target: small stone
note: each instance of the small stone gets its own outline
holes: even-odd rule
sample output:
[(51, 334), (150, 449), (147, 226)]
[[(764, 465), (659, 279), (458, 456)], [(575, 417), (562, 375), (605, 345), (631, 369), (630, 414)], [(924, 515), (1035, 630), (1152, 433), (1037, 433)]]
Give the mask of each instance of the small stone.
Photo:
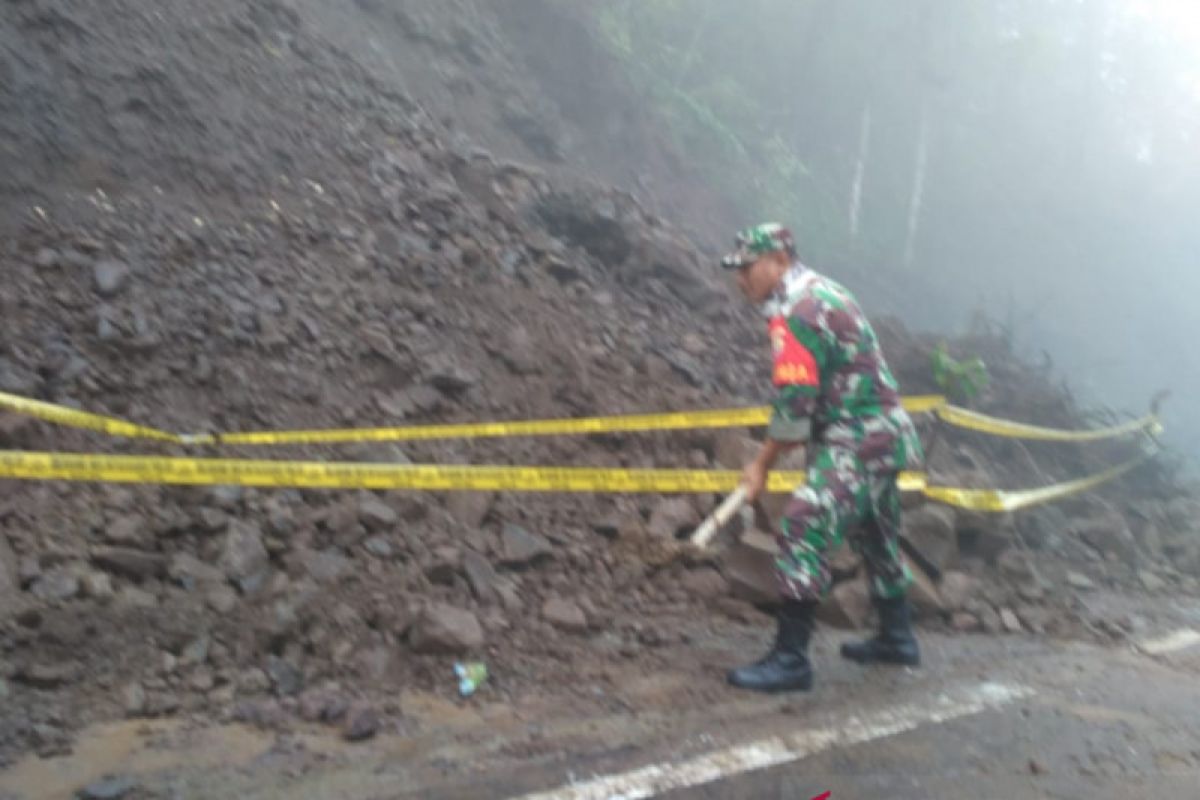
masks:
[(957, 611), (952, 614), (950, 623), (953, 630), (962, 633), (974, 632), (982, 629), (982, 625), (979, 619), (970, 613), (963, 611)]
[(680, 497), (664, 500), (654, 508), (647, 526), (650, 534), (667, 539), (674, 539), (679, 533), (695, 528), (701, 521), (698, 512), (688, 499)]
[(1142, 568), (1138, 573), (1139, 578), (1146, 591), (1156, 593), (1167, 589), (1167, 582), (1153, 572)]
[(1020, 633), (1023, 629), (1020, 621), (1014, 611), (1008, 608), (1004, 608), (1000, 610), (1000, 618), (1004, 629), (1010, 633)]
[(225, 575), (222, 571), (211, 565), (186, 552), (177, 552), (172, 556), (168, 565), (167, 572), (170, 577), (184, 587), (190, 590), (198, 586), (219, 584), (225, 582)]
[(115, 598), (114, 603), (117, 607), (125, 609), (139, 608), (148, 609), (158, 607), (158, 599), (154, 594), (134, 586), (124, 586)]
[(729, 585), (722, 575), (717, 570), (710, 568), (691, 570), (683, 577), (682, 584), (689, 592), (700, 597), (713, 598), (727, 594), (729, 590)]
[(228, 614), (233, 611), (236, 606), (239, 598), (233, 588), (223, 585), (211, 587), (205, 594), (205, 600), (209, 607), (218, 613), (224, 615)]
[(968, 604), (977, 594), (979, 590), (979, 582), (971, 576), (957, 571), (948, 571), (943, 574), (942, 579), (938, 586), (938, 591), (944, 607), (947, 611), (954, 612), (965, 608)]
[(494, 500), (494, 494), (489, 492), (454, 492), (447, 498), (446, 509), (465, 529), (474, 530), (479, 528), (487, 518)]
[(574, 603), (562, 598), (551, 598), (543, 605), (542, 616), (548, 622), (563, 630), (574, 632), (582, 632), (587, 630), (588, 624), (586, 616), (582, 610)]
[(120, 261), (112, 260), (104, 260), (96, 263), (93, 268), (93, 281), (95, 290), (101, 297), (110, 298), (120, 293), (127, 285), (130, 274), (129, 267)]
[(265, 581), (269, 568), (269, 555), (264, 544), (261, 531), (257, 526), (236, 519), (230, 524), (223, 547), (220, 563), (227, 577), (246, 593), (256, 591)]
[(17, 679), (21, 682), (36, 688), (47, 689), (53, 689), (75, 680), (80, 671), (77, 663), (67, 661), (50, 664), (37, 664), (26, 667), (18, 672)]
[(211, 669), (207, 667), (200, 667), (191, 676), (189, 683), (192, 689), (201, 692), (209, 692), (215, 685), (215, 678)]
[(146, 694), (144, 689), (140, 683), (135, 682), (127, 685), (122, 691), (122, 702), (124, 710), (127, 716), (134, 717), (142, 715), (146, 708)]
[(439, 391), (448, 395), (458, 395), (475, 385), (480, 379), (479, 374), (475, 371), (454, 365), (447, 365), (435, 369), (429, 376), (430, 383)]
[(329, 550), (318, 552), (306, 550), (300, 554), (300, 560), (311, 578), (319, 583), (335, 583), (352, 569), (352, 561), (336, 550)]
[(413, 649), (424, 653), (459, 654), (482, 647), (484, 643), (483, 630), (476, 616), (469, 611), (442, 603), (429, 603), (411, 628), (410, 638)]
[(1096, 587), (1095, 583), (1085, 575), (1076, 571), (1068, 571), (1066, 574), (1066, 579), (1069, 585), (1075, 589), (1087, 591), (1095, 589)]
[(363, 542), (364, 549), (369, 553), (379, 558), (389, 559), (395, 554), (391, 544), (383, 535), (376, 535), (368, 538)]
[(146, 519), (138, 514), (129, 514), (120, 517), (108, 525), (104, 531), (104, 537), (110, 543), (120, 545), (127, 545), (141, 543), (145, 537), (147, 529)]
[(496, 585), (499, 577), (491, 564), (485, 557), (473, 551), (467, 551), (463, 556), (462, 563), (464, 572), (475, 596), (480, 602), (486, 603), (495, 601), (498, 597)]
[(81, 580), (82, 589), (87, 596), (100, 601), (106, 601), (111, 599), (115, 593), (111, 578), (107, 573), (96, 571), (90, 571), (85, 573)]
[(107, 776), (102, 779), (90, 784), (78, 791), (76, 797), (80, 800), (119, 800), (127, 795), (138, 786), (132, 777), (122, 776)]
[(303, 674), (292, 662), (272, 655), (268, 660), (267, 673), (278, 696), (292, 696), (299, 692), (303, 684)]
[(380, 722), (378, 715), (371, 708), (361, 708), (351, 711), (342, 736), (348, 741), (353, 742), (363, 741), (374, 737), (379, 730)]
[(986, 604), (980, 609), (979, 618), (985, 632), (989, 634), (999, 634), (1003, 629), (1003, 624), (999, 613), (992, 607)]
[(20, 559), (18, 567), (18, 580), (22, 588), (28, 588), (43, 574), (39, 560), (35, 557), (27, 556)]
[(163, 555), (125, 547), (105, 547), (96, 549), (92, 558), (93, 562), (103, 569), (119, 575), (141, 581), (151, 578), (160, 577), (166, 574), (167, 560)]
[(399, 514), (376, 496), (369, 494), (365, 494), (360, 498), (358, 513), (359, 520), (367, 530), (375, 532), (386, 531), (394, 528), (399, 521)]
[(30, 590), (33, 595), (42, 601), (63, 601), (71, 599), (77, 596), (80, 590), (80, 583), (78, 577), (71, 571), (65, 568), (58, 568), (44, 575), (34, 582)]
[(462, 564), (462, 552), (459, 548), (450, 546), (443, 546), (435, 549), (425, 569), (426, 577), (433, 583), (443, 585), (451, 585), (458, 574)]
[(505, 566), (514, 567), (520, 567), (528, 565), (542, 558), (549, 556), (553, 551), (549, 542), (541, 536), (534, 534), (515, 524), (507, 524), (502, 527), (501, 538), (501, 561)]

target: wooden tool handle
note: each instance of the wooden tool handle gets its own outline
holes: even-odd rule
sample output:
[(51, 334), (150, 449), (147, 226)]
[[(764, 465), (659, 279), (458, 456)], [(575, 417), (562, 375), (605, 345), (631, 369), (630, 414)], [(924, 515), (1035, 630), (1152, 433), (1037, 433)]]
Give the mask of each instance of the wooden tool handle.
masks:
[(696, 530), (691, 539), (691, 543), (700, 548), (704, 548), (722, 527), (740, 510), (747, 500), (747, 491), (745, 486), (738, 486), (722, 503)]

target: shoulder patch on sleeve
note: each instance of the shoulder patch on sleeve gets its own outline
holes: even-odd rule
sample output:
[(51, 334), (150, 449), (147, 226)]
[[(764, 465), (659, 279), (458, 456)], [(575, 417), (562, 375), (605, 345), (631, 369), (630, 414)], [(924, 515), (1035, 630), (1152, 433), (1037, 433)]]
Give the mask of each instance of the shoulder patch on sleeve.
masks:
[(773, 383), (777, 386), (799, 385), (808, 386), (819, 386), (819, 373), (815, 357), (795, 336), (791, 331), (784, 316), (776, 316), (769, 321), (769, 332), (774, 359), (773, 374)]

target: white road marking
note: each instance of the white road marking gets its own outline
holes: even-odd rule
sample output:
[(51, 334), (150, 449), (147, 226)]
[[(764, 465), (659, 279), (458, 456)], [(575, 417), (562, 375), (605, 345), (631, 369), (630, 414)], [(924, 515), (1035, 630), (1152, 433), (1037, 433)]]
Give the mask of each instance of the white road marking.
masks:
[(667, 791), (702, 785), (750, 771), (773, 767), (796, 761), (833, 747), (847, 747), (913, 730), (924, 724), (935, 724), (978, 713), (1032, 695), (1034, 691), (1026, 686), (988, 682), (938, 694), (925, 699), (891, 706), (851, 717), (838, 726), (804, 730), (731, 747), (675, 763), (657, 764), (623, 773), (608, 775), (525, 796), (520, 800), (641, 800)]
[(1137, 645), (1140, 650), (1151, 655), (1160, 655), (1184, 649), (1200, 643), (1200, 633), (1190, 629), (1180, 629), (1168, 635), (1141, 643)]

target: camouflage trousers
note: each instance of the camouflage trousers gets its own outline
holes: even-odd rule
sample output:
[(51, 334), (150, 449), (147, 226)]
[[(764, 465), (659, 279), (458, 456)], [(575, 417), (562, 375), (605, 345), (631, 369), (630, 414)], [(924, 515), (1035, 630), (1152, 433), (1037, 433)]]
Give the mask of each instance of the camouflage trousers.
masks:
[(786, 597), (801, 600), (821, 600), (829, 590), (833, 577), (826, 557), (839, 547), (849, 533), (851, 547), (864, 558), (872, 598), (887, 599), (903, 596), (912, 580), (912, 575), (904, 560), (899, 547), (901, 505), (896, 472), (871, 473), (852, 449), (823, 444), (812, 453), (806, 484), (796, 489), (786, 509), (779, 538), (780, 554), (775, 562), (782, 593)]

